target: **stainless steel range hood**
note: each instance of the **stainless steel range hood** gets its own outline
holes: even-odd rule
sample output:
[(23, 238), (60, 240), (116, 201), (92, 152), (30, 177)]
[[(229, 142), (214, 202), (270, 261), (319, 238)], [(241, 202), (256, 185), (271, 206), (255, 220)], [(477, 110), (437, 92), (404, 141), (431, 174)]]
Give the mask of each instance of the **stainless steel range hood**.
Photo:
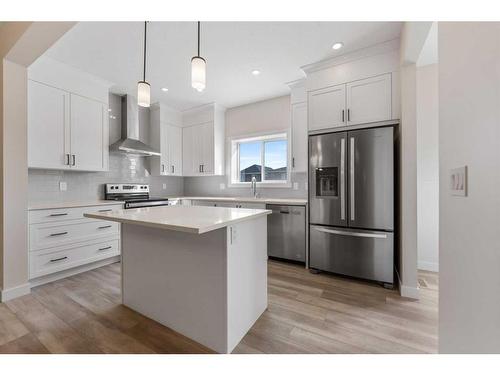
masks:
[(121, 97), (121, 139), (110, 146), (110, 151), (115, 152), (121, 152), (141, 156), (159, 156), (162, 154), (151, 147), (145, 144), (139, 140), (139, 115), (137, 101), (135, 98), (129, 95), (126, 95)]

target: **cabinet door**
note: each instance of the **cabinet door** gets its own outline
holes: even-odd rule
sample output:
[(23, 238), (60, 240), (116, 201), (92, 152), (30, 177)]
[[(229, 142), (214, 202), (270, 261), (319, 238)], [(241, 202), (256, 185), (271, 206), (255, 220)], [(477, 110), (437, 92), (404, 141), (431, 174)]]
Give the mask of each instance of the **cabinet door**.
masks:
[(169, 125), (162, 123), (161, 125), (160, 146), (160, 150), (161, 154), (160, 159), (161, 162), (160, 167), (160, 175), (168, 175), (170, 171), (170, 157), (169, 138), (170, 134), (169, 133)]
[(106, 118), (105, 113), (105, 105), (100, 102), (73, 94), (71, 94), (70, 103), (71, 101), (71, 141), (72, 169), (91, 171), (100, 171), (104, 170), (104, 154), (105, 150), (104, 135), (104, 130)]
[(182, 129), (176, 126), (168, 125), (168, 143), (170, 166), (169, 173), (172, 175), (182, 175)]
[(200, 140), (202, 153), (201, 156), (202, 174), (214, 174), (214, 127), (212, 122), (203, 124), (198, 125), (199, 129)]
[(347, 93), (348, 125), (360, 124), (387, 120), (391, 119), (391, 73), (349, 83), (346, 86)]
[(307, 120), (307, 103), (303, 102), (304, 103), (293, 104), (291, 107), (292, 135), (292, 167), (295, 172), (306, 172), (308, 164), (307, 156), (308, 154), (307, 149), (308, 145)]
[(32, 168), (65, 169), (70, 169), (68, 160), (70, 152), (70, 144), (69, 93), (40, 83), (29, 80), (28, 83), (28, 166)]
[(309, 130), (314, 130), (332, 128), (346, 125), (346, 117), (345, 110), (346, 106), (345, 89), (345, 85), (344, 84), (313, 91), (308, 93), (308, 103), (309, 107), (308, 116), (308, 126)]
[(188, 127), (184, 127), (182, 132), (183, 148), (182, 146), (183, 160), (183, 174), (186, 176), (195, 176), (201, 174), (200, 169), (201, 161), (200, 154), (201, 156), (200, 145), (201, 147), (200, 140), (199, 130), (197, 126), (192, 126)]

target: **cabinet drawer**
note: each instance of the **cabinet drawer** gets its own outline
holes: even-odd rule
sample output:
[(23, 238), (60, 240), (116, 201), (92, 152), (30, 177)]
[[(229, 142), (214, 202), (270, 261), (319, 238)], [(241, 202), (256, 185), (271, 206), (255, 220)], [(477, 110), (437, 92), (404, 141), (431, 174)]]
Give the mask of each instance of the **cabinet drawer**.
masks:
[(119, 231), (119, 223), (97, 220), (92, 220), (83, 219), (83, 220), (60, 223), (30, 224), (30, 251), (34, 251), (47, 248), (85, 241), (104, 237), (108, 237), (112, 235), (118, 235)]
[(85, 264), (115, 256), (120, 254), (119, 240), (115, 239), (102, 242), (81, 245), (77, 245), (56, 250), (51, 249), (30, 254), (30, 279), (57, 272)]
[(112, 211), (121, 209), (123, 207), (120, 205), (107, 205), (103, 206), (101, 205), (99, 206), (80, 207), (64, 208), (51, 209), (35, 210), (29, 211), (29, 224), (45, 223), (58, 222), (70, 220), (84, 219), (83, 213), (92, 213)]

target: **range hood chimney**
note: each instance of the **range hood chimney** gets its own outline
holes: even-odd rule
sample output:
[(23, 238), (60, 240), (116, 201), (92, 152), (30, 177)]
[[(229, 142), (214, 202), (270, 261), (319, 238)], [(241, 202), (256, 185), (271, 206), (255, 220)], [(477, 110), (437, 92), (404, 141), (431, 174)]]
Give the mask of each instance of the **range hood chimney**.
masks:
[(141, 156), (160, 156), (161, 154), (149, 146), (139, 140), (139, 115), (137, 101), (135, 98), (129, 95), (121, 96), (121, 139), (110, 146), (110, 151), (115, 152), (121, 152)]

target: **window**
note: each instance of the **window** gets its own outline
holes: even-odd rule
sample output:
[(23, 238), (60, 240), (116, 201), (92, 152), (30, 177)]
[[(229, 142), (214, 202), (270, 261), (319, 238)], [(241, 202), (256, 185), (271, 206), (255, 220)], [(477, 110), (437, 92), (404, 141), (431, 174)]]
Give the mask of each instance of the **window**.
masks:
[(287, 132), (264, 136), (232, 140), (232, 163), (231, 180), (232, 184), (241, 184), (250, 183), (254, 176), (257, 182), (271, 184), (287, 184), (289, 180), (288, 162), (289, 158)]

